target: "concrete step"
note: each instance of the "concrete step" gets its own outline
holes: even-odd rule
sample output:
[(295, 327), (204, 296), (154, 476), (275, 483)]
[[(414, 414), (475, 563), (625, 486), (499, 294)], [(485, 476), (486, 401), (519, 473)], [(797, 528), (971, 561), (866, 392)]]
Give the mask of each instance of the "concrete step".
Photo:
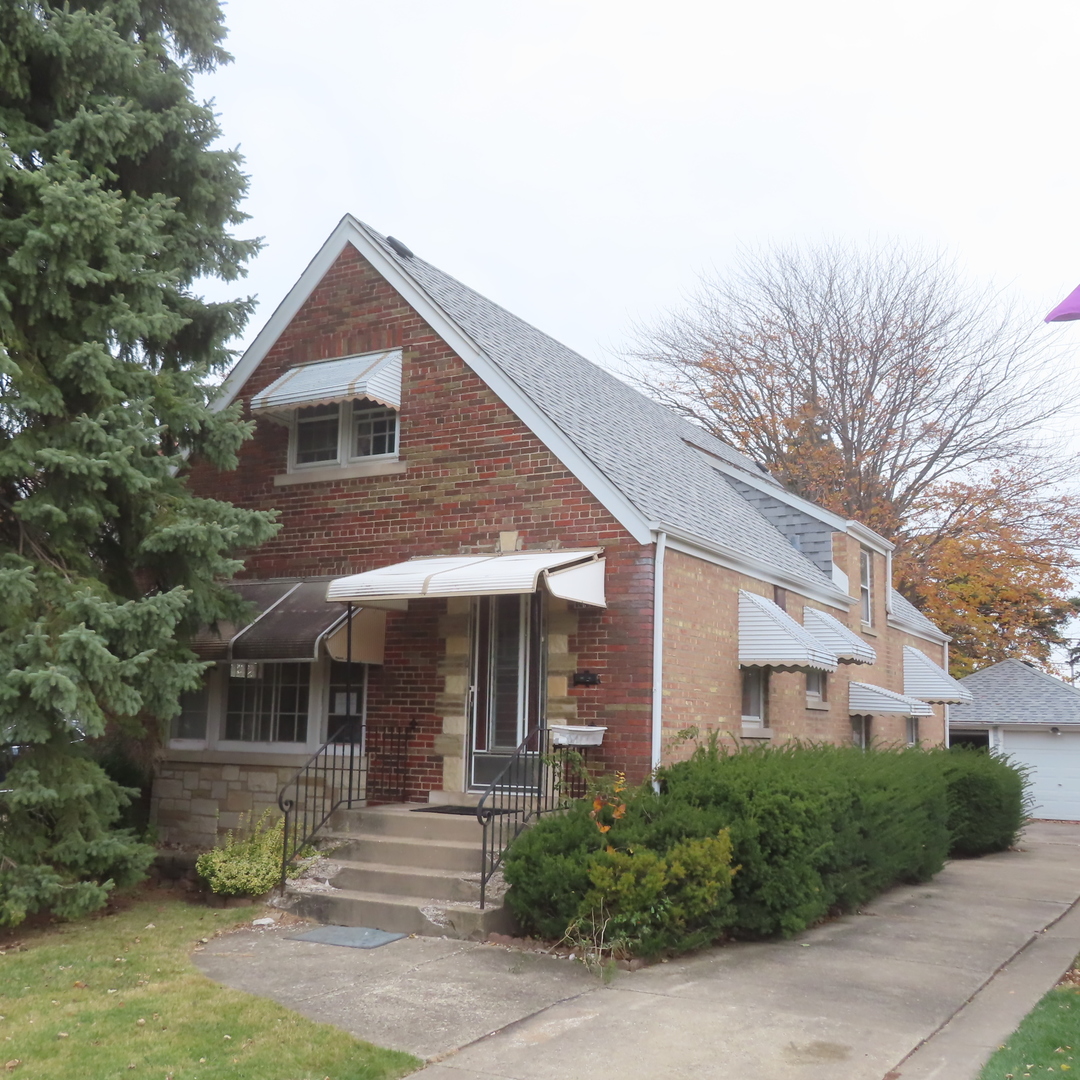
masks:
[(329, 925), (362, 926), (393, 932), (474, 940), (482, 940), (491, 932), (511, 933), (515, 930), (510, 910), (500, 905), (480, 910), (478, 904), (453, 903), (432, 898), (425, 903), (388, 894), (355, 890), (335, 890), (327, 893), (290, 892), (290, 899), (294, 901), (293, 910), (300, 915)]
[(433, 899), (462, 902), (478, 902), (480, 893), (479, 874), (462, 871), (344, 861), (334, 858), (341, 868), (331, 881), (334, 888), (392, 895), (424, 902)]
[(396, 836), (410, 838), (481, 843), (482, 827), (473, 815), (453, 815), (420, 811), (418, 803), (410, 806), (385, 806), (337, 811), (331, 820), (330, 827), (334, 833), (355, 836)]
[(330, 856), (336, 862), (372, 863), (411, 868), (475, 872), (480, 870), (482, 854), (479, 835), (472, 842), (419, 839), (399, 836), (356, 835), (345, 838), (337, 837), (340, 842)]

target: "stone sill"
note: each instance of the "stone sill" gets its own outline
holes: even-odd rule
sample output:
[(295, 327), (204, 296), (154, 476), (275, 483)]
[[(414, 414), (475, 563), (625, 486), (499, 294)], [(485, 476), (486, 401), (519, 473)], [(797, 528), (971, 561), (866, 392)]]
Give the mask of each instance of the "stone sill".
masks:
[(408, 470), (406, 462), (399, 460), (353, 464), (346, 466), (331, 466), (297, 471), (274, 476), (274, 486), (278, 487), (301, 484), (338, 481), (359, 478), (402, 474)]
[(830, 707), (829, 702), (824, 702), (818, 699), (807, 699), (805, 705), (806, 710), (819, 711), (829, 711)]
[(160, 760), (162, 765), (175, 764), (224, 764), (241, 766), (300, 767), (309, 760), (311, 754), (277, 753), (262, 751), (250, 752), (167, 749)]
[(753, 727), (744, 725), (741, 729), (741, 738), (745, 739), (760, 740), (771, 740), (774, 734), (770, 728), (760, 727)]

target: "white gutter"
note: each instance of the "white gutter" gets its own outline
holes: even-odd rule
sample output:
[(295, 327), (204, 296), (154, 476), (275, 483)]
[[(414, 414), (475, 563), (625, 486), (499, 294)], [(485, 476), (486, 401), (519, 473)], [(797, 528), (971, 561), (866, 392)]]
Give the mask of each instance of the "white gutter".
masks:
[(667, 543), (667, 534), (662, 531), (656, 534), (654, 566), (653, 639), (653, 655), (652, 672), (653, 682), (652, 705), (652, 747), (651, 752), (652, 766), (654, 770), (661, 764), (662, 746), (663, 646), (664, 598), (664, 560)]

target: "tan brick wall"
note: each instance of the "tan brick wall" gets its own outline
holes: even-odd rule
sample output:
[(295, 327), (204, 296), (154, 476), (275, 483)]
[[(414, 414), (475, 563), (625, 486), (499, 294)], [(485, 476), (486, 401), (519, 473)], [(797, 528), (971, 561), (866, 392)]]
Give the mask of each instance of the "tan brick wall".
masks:
[[(741, 679), (738, 661), (738, 591), (742, 589), (776, 600), (776, 592), (771, 585), (671, 549), (665, 556), (664, 587), (664, 625), (665, 629), (663, 719), (665, 760), (686, 752), (671, 749), (671, 740), (688, 727), (720, 731), (725, 739), (741, 741)], [(795, 738), (844, 743), (852, 738), (847, 685), (856, 680), (903, 693), (902, 645), (914, 644), (941, 664), (940, 648), (936, 655), (929, 643), (887, 626), (885, 606), (885, 558), (875, 555), (875, 623), (870, 629), (863, 628), (857, 604), (844, 613), (788, 590), (782, 599), (787, 611), (801, 625), (805, 605), (827, 611), (865, 639), (878, 652), (875, 665), (842, 664), (828, 676), (826, 708), (807, 701), (805, 675), (798, 672), (770, 672), (768, 718), (774, 745)], [(887, 743), (904, 743), (907, 732), (903, 715), (875, 715), (872, 724), (872, 737)], [(920, 737), (925, 743), (941, 742), (944, 734), (942, 706), (935, 706), (935, 716), (920, 719)], [(858, 583), (858, 547), (855, 543), (853, 582)]]

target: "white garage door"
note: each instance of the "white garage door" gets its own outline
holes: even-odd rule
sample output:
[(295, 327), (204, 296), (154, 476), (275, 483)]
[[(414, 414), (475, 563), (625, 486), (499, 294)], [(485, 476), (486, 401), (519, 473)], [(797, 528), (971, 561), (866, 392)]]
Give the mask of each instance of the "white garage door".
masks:
[(1023, 731), (1007, 730), (1002, 732), (1005, 752), (1011, 755), (1019, 762), (1031, 766), (1032, 792), (1037, 803), (1032, 815), (1038, 818), (1080, 820), (1080, 731), (1063, 731), (1058, 735), (1045, 731)]

